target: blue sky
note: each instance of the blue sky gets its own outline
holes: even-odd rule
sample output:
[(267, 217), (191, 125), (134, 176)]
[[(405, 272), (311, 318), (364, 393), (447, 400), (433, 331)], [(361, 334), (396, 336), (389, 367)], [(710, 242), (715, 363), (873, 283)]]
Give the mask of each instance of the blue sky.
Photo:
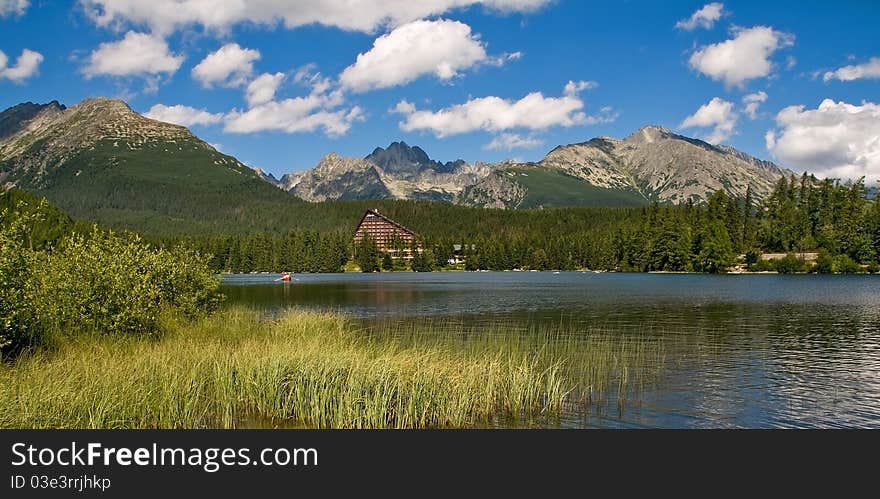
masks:
[(437, 160), (538, 160), (555, 145), (584, 141), (599, 135), (623, 137), (645, 124), (659, 124), (684, 134), (726, 144), (791, 168), (839, 177), (880, 176), (880, 7), (870, 1), (712, 2), (497, 0), (364, 1), (352, 8), (342, 2), (158, 0), (84, 0), (77, 2), (38, 0), (0, 0), (0, 108), (26, 101), (45, 102), (56, 99), (69, 106), (89, 96), (123, 97), (137, 112), (187, 125), (199, 136), (246, 163), (279, 174), (313, 166), (328, 152), (360, 157), (397, 139), (419, 145)]

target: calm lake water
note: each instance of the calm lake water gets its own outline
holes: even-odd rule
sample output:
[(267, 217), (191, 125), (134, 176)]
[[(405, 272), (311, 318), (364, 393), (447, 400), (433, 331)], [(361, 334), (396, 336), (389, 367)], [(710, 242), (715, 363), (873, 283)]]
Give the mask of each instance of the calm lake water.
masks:
[(585, 334), (641, 335), (661, 342), (665, 351), (664, 369), (625, 404), (572, 413), (558, 424), (569, 427), (749, 427), (880, 427), (880, 276), (833, 276), (633, 274), (562, 272), (505, 272), (501, 273), (455, 273), (305, 274), (289, 285), (274, 281), (277, 275), (233, 275), (224, 277), (223, 291), (231, 304), (247, 304), (272, 310), (293, 307), (339, 311), (368, 322), (422, 320), (473, 325), (505, 324), (514, 327), (544, 323), (565, 324)]

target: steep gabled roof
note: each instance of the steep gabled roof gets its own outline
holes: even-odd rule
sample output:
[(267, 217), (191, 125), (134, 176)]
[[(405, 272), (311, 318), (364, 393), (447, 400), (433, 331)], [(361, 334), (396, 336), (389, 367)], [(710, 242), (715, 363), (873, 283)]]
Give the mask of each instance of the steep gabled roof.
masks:
[(393, 225), (399, 229), (410, 234), (414, 236), (418, 236), (417, 233), (409, 229), (385, 216), (381, 214), (376, 210), (366, 210), (366, 211), (359, 222), (355, 231), (357, 233), (367, 216), (372, 215), (376, 216)]

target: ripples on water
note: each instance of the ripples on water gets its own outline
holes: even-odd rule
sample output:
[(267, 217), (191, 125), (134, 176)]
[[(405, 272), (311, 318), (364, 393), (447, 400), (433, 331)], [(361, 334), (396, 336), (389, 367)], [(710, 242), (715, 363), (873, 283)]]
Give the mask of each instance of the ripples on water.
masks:
[(368, 322), (423, 320), (472, 326), (505, 324), (511, 327), (557, 323), (588, 335), (600, 330), (619, 335), (641, 335), (663, 341), (666, 361), (661, 375), (623, 405), (604, 406), (585, 412), (573, 411), (561, 422), (564, 427), (880, 427), (880, 276), (730, 276), (562, 273), (436, 273), (428, 274), (376, 274), (300, 275), (292, 285), (275, 284), (271, 275), (227, 276), (223, 290), (232, 302), (275, 309), (293, 306), (337, 310)]

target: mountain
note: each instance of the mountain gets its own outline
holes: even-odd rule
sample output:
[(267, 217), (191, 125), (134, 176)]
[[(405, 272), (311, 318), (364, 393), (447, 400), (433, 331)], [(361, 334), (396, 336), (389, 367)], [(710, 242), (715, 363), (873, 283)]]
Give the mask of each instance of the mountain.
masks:
[(304, 200), (314, 202), (333, 200), (377, 199), (405, 199), (451, 201), (466, 187), (473, 184), (489, 174), (492, 166), (480, 163), (471, 165), (462, 160), (445, 163), (434, 161), (419, 147), (412, 147), (403, 142), (394, 142), (386, 148), (377, 148), (365, 158), (345, 158), (333, 153), (328, 154), (312, 169), (283, 176), (277, 185)]
[(714, 191), (723, 190), (733, 196), (744, 196), (750, 186), (756, 200), (770, 194), (777, 179), (790, 173), (769, 162), (759, 160), (728, 146), (715, 146), (700, 140), (675, 134), (663, 127), (647, 126), (623, 139), (600, 137), (581, 143), (556, 147), (539, 162), (524, 164), (502, 163), (487, 177), (464, 190), (456, 199), (458, 203), (475, 206), (514, 208), (549, 207), (571, 205), (629, 205), (653, 201), (679, 204), (690, 201), (705, 202)]
[(402, 142), (394, 142), (386, 148), (377, 148), (365, 158), (342, 158), (335, 154), (328, 155), (314, 168), (284, 176), (276, 185), (307, 201), (367, 199), (422, 199), (448, 201), (463, 205), (492, 208), (543, 208), (569, 206), (637, 206), (652, 202), (705, 202), (714, 191), (723, 190), (733, 196), (742, 197), (751, 186), (754, 199), (761, 199), (770, 193), (778, 178), (790, 173), (769, 162), (757, 159), (728, 146), (715, 146), (700, 140), (678, 135), (663, 127), (647, 126), (622, 139), (598, 137), (582, 143), (558, 146), (537, 163), (504, 162), (496, 164), (481, 163), (469, 164), (462, 160), (444, 163), (432, 160), (425, 151)]
[(97, 221), (113, 227), (151, 228), (172, 232), (175, 227), (195, 231), (231, 221), (255, 218), (267, 225), (272, 223), (271, 211), (283, 211), (284, 207), (299, 202), (263, 180), (258, 174), (232, 157), (219, 152), (183, 127), (148, 119), (133, 111), (122, 101), (103, 98), (85, 100), (69, 109), (55, 102), (43, 105), (28, 103), (12, 107), (0, 113), (0, 182), (40, 194), (73, 216)]

